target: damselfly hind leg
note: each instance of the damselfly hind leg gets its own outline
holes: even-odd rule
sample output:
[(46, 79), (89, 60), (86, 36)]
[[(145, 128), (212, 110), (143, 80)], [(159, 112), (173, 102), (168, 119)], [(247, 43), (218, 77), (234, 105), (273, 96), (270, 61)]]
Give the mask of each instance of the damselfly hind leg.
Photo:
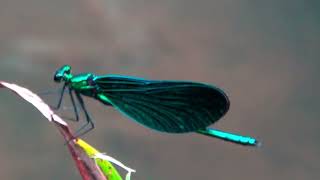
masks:
[(78, 92), (75, 92), (76, 96), (85, 115), (86, 119), (86, 123), (79, 128), (76, 132), (75, 134), (75, 138), (79, 137), (87, 133), (93, 129), (94, 129), (94, 124), (91, 117), (90, 116), (87, 110), (86, 109), (85, 104), (81, 96)]

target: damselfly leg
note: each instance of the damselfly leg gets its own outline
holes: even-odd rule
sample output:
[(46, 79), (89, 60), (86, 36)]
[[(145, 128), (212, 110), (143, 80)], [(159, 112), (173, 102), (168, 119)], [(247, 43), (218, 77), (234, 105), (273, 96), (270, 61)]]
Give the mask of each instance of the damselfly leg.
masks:
[[(76, 137), (78, 137), (85, 134), (94, 128), (94, 123), (93, 125), (92, 119), (87, 111), (83, 100), (80, 94), (76, 92), (75, 92), (70, 88), (68, 88), (70, 99), (73, 107), (75, 118), (73, 119), (74, 118), (63, 117), (66, 119), (79, 122), (79, 111), (77, 107), (75, 99), (73, 93), (74, 92), (78, 101), (80, 105), (80, 107), (83, 111), (85, 115), (86, 119), (86, 123), (83, 125), (76, 131), (75, 136)], [(53, 107), (51, 107), (52, 109), (57, 110), (61, 107), (64, 94), (66, 89), (66, 86), (65, 83), (61, 90), (59, 99), (57, 105)], [(88, 127), (90, 128), (87, 128)]]
[(57, 110), (59, 109), (62, 103), (62, 101), (65, 89), (66, 89), (66, 84), (64, 84), (61, 90), (60, 95), (58, 102), (56, 106), (51, 107), (52, 109)]
[[(90, 116), (87, 110), (86, 109), (85, 104), (81, 96), (78, 92), (75, 92), (75, 94), (80, 104), (80, 106), (82, 109), (86, 117), (86, 121), (88, 121), (78, 129), (75, 134), (75, 137), (77, 137), (81, 136), (85, 134), (93, 129), (94, 129), (94, 124), (91, 117)], [(87, 128), (88, 127), (90, 128)]]

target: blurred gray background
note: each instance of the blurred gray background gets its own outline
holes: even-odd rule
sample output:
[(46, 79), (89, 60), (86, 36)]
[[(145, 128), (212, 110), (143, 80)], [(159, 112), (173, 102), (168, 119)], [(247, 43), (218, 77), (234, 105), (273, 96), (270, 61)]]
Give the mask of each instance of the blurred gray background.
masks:
[[(96, 129), (82, 138), (96, 147), (137, 170), (132, 179), (147, 180), (210, 180), (214, 179), (261, 180), (283, 180), (320, 179), (319, 89), (320, 23), (320, 1), (277, 0), (261, 1), (235, 0), (202, 0), (198, 1), (184, 0), (53, 0), (0, 0), (0, 80), (17, 83), (34, 91), (57, 90), (60, 86), (53, 82), (53, 72), (63, 64), (71, 64), (74, 73), (89, 72), (100, 74), (121, 74), (139, 76), (152, 79), (189, 80), (204, 82), (217, 85), (226, 91), (231, 101), (231, 108), (228, 114), (213, 126), (219, 129), (256, 137), (263, 142), (262, 148), (249, 148), (194, 134), (177, 135), (158, 133), (138, 125), (124, 117), (113, 109), (93, 100), (86, 98), (87, 105), (96, 123)], [(19, 180), (24, 179), (62, 179), (75, 180), (80, 178), (63, 140), (55, 127), (46, 120), (36, 109), (7, 90), (0, 89), (0, 112), (1, 116), (0, 135), (0, 169), (1, 179)], [(56, 104), (57, 94), (45, 96), (49, 104)], [(81, 125), (70, 122), (75, 129)]]

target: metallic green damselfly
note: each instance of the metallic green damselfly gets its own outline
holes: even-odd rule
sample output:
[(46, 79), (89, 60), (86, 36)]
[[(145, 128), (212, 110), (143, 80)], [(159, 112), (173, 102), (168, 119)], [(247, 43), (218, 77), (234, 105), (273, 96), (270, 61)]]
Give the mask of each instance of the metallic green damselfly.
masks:
[(243, 136), (208, 128), (208, 126), (214, 123), (226, 114), (229, 109), (230, 103), (226, 94), (220, 89), (214, 86), (202, 83), (185, 81), (153, 80), (148, 80), (134, 77), (118, 75), (103, 75), (101, 76), (90, 73), (86, 73), (75, 75), (71, 74), (71, 66), (65, 64), (55, 72), (54, 81), (58, 83), (64, 82), (56, 109), (60, 108), (65, 90), (68, 88), (75, 115), (75, 120), (79, 120), (79, 112), (75, 103), (74, 94), (79, 103), (81, 108), (85, 114), (87, 123), (81, 128), (82, 132), (77, 135), (79, 136), (93, 129), (94, 124), (85, 106), (82, 95), (96, 99), (105, 105), (113, 107), (131, 119), (144, 126), (158, 131), (170, 133), (180, 133), (195, 132), (201, 134), (244, 145), (250, 145), (254, 146), (258, 144), (257, 140), (247, 136)]

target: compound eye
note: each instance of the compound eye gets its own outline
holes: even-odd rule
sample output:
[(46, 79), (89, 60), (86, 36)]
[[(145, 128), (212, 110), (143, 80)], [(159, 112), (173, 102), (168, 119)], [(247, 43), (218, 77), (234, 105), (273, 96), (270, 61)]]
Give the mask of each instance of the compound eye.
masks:
[(63, 66), (56, 71), (54, 77), (54, 81), (57, 82), (62, 82), (60, 81), (64, 80), (64, 78), (66, 74), (69, 75), (70, 75), (71, 71), (71, 66), (67, 65), (65, 65)]
[(62, 76), (56, 75), (54, 77), (54, 81), (57, 82), (61, 82), (62, 78)]

